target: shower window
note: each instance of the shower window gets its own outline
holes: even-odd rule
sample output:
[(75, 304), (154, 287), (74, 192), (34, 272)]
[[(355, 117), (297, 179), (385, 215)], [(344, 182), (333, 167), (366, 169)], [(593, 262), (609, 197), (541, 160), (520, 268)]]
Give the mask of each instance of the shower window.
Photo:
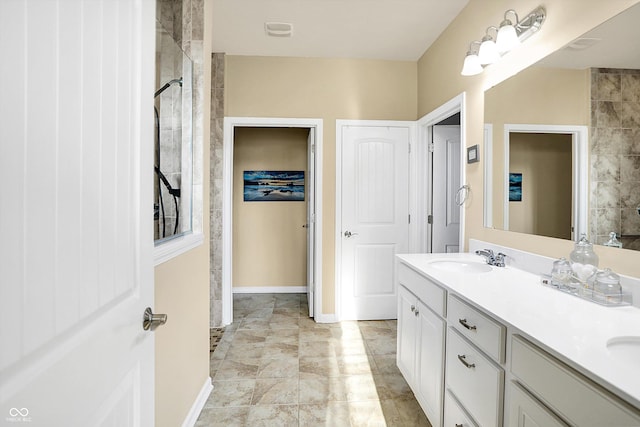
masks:
[(163, 27), (156, 22), (156, 66), (154, 104), (155, 127), (154, 136), (154, 236), (156, 247), (192, 232), (192, 184), (193, 180), (192, 125), (192, 61)]

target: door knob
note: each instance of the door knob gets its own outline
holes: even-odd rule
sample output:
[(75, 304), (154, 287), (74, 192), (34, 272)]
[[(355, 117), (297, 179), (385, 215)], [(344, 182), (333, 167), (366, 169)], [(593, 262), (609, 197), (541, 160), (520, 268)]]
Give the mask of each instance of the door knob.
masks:
[(345, 231), (344, 234), (345, 237), (349, 238), (353, 236), (358, 235), (358, 233), (353, 233), (349, 231)]
[(151, 307), (147, 307), (144, 312), (143, 319), (143, 329), (152, 331), (159, 326), (165, 324), (167, 320), (167, 314), (153, 314)]

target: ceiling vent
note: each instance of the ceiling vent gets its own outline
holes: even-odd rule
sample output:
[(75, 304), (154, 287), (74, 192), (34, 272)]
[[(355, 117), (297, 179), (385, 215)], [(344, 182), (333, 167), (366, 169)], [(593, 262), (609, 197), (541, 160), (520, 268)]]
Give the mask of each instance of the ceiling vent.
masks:
[(293, 33), (293, 26), (291, 23), (267, 22), (265, 22), (265, 31), (268, 36), (275, 37), (292, 37)]
[(600, 42), (602, 40), (598, 38), (579, 38), (574, 41), (568, 45), (567, 46), (568, 49), (575, 50), (583, 50), (588, 48)]

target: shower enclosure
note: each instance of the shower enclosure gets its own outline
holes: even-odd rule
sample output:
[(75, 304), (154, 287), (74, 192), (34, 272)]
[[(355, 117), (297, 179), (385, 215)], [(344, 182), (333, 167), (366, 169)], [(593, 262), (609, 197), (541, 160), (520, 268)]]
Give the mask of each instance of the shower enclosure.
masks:
[(155, 138), (154, 183), (154, 238), (156, 245), (177, 236), (190, 232), (192, 228), (191, 218), (192, 170), (192, 61), (184, 52), (169, 33), (157, 21), (156, 26), (156, 90), (154, 96)]

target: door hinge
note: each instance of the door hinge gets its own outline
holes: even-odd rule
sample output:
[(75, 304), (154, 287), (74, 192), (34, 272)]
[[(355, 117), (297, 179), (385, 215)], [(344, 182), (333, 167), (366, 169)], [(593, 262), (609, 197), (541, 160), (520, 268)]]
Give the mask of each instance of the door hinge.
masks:
[(408, 144), (408, 151), (410, 155), (411, 152), (411, 144)]
[(429, 148), (429, 152), (433, 153), (435, 148), (435, 144), (433, 143), (429, 143), (428, 150)]
[(315, 144), (312, 144), (311, 147), (311, 152), (314, 153), (315, 153)]
[(429, 224), (433, 224), (433, 215), (429, 214), (431, 215), (428, 215), (427, 222)]

